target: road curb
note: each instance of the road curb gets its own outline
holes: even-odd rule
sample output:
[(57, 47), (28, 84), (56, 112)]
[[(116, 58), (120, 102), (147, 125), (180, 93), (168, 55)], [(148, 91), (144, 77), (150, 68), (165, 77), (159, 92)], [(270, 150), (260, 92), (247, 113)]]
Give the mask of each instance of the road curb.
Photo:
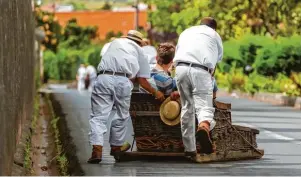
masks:
[(69, 163), (68, 166), (68, 171), (71, 177), (72, 176), (83, 176), (84, 172), (81, 166), (78, 158), (76, 152), (76, 147), (74, 143), (73, 139), (70, 134), (70, 129), (69, 129), (67, 121), (63, 112), (61, 106), (52, 93), (46, 93), (49, 97), (49, 101), (51, 105), (53, 113), (56, 115), (53, 115), (59, 118), (58, 122), (58, 126), (60, 137), (60, 142), (61, 140), (63, 150), (67, 158)]

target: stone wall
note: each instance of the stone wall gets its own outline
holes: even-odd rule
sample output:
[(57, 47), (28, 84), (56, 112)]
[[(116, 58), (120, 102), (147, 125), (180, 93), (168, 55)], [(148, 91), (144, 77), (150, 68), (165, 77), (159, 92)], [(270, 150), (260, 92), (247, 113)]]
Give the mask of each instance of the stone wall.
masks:
[(34, 86), (34, 69), (35, 65), (34, 56), (34, 24), (31, 0), (0, 0), (0, 82), (0, 175), (10, 175), (12, 170), (13, 158), (16, 146), (19, 141), (21, 136), (22, 124), (26, 120), (31, 118), (33, 108)]

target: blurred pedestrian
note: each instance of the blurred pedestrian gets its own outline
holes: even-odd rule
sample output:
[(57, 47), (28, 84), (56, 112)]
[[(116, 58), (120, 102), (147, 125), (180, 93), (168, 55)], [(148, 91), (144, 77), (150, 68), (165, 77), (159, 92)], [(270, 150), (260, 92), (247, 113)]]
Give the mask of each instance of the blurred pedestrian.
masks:
[(88, 90), (91, 91), (92, 91), (93, 85), (94, 87), (94, 82), (97, 76), (97, 73), (95, 67), (91, 65), (87, 66), (86, 70), (89, 81)]
[[(90, 144), (93, 146), (91, 158), (89, 158), (88, 163), (99, 163), (102, 159), (102, 153), (104, 141), (104, 135), (107, 131), (107, 123), (108, 119), (114, 117), (115, 119), (111, 124), (109, 142), (111, 146), (111, 155), (115, 155), (118, 153), (127, 151), (130, 147), (129, 143), (125, 143), (125, 137), (127, 128), (127, 124), (130, 117), (129, 110), (130, 106), (131, 94), (133, 88), (133, 84), (130, 79), (136, 79), (143, 88), (160, 100), (164, 100), (164, 94), (151, 87), (147, 80), (150, 76), (150, 69), (145, 55), (142, 49), (143, 35), (139, 32), (134, 30), (130, 30), (127, 35), (119, 39), (113, 40), (98, 66), (98, 75), (92, 91), (91, 102), (91, 114), (89, 122), (91, 129), (89, 135)], [(114, 104), (116, 107), (116, 117), (110, 116)]]
[[(216, 123), (213, 118), (214, 117), (213, 98), (213, 92), (212, 75), (217, 63), (222, 60), (223, 50), (222, 41), (220, 35), (216, 32), (217, 22), (212, 17), (206, 17), (201, 20), (201, 25), (190, 27), (182, 32), (179, 37), (174, 61), (176, 64), (176, 77), (178, 90), (179, 90), (182, 107), (181, 120), (181, 127), (183, 143), (185, 148), (185, 156), (195, 160), (197, 152), (196, 149), (196, 137), (199, 142), (201, 147), (201, 152), (208, 154), (214, 151), (209, 131), (213, 129)], [(197, 132), (195, 134), (195, 115), (197, 116), (198, 124)]]
[(86, 74), (86, 69), (84, 64), (80, 64), (80, 66), (77, 72), (76, 78), (77, 80), (77, 90), (80, 91), (84, 90), (85, 88), (85, 82), (86, 76), (87, 72)]

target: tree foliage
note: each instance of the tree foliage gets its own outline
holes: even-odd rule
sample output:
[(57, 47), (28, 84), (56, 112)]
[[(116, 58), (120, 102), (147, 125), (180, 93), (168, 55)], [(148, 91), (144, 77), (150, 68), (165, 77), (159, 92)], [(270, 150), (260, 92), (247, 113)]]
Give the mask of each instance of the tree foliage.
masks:
[(285, 1), (281, 0), (200, 0), (177, 0), (173, 1), (169, 0), (145, 0), (147, 3), (156, 5), (157, 10), (150, 12), (149, 16), (153, 26), (162, 31), (182, 33), (181, 32), (185, 29), (191, 26), (199, 24), (201, 18), (207, 16), (213, 16), (218, 22), (218, 31), (224, 39), (234, 38), (238, 38), (242, 36), (246, 33), (261, 34), (275, 36), (288, 36), (296, 33), (300, 33), (301, 23), (301, 1), (297, 0), (289, 0)]
[(184, 0), (144, 0), (145, 4), (146, 2), (151, 8), (154, 4), (156, 9), (156, 10), (150, 12), (149, 14), (149, 18), (151, 22), (153, 27), (157, 30), (161, 32), (175, 32), (176, 30), (172, 22), (171, 17), (173, 13), (177, 13), (181, 11), (184, 7)]
[(59, 47), (69, 48), (69, 47), (73, 48), (80, 49), (86, 46), (91, 44), (92, 39), (95, 39), (97, 36), (97, 29), (99, 29), (95, 26), (87, 26), (85, 27), (79, 26), (76, 19), (70, 19), (64, 29), (63, 36), (63, 40), (62, 38), (63, 44)]
[(42, 43), (44, 47), (53, 51), (56, 51), (59, 43), (59, 39), (61, 38), (61, 32), (62, 28), (60, 24), (58, 23), (58, 19), (55, 17), (53, 13), (42, 11), (39, 6), (36, 6), (34, 11), (35, 15), (35, 18), (36, 26), (45, 32), (45, 36), (46, 35)]

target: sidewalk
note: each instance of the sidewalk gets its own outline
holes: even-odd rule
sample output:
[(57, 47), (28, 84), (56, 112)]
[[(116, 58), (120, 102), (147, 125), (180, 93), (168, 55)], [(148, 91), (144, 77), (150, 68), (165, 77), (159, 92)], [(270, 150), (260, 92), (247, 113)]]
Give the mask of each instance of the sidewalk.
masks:
[(236, 98), (245, 98), (263, 102), (266, 102), (275, 105), (287, 106), (296, 108), (301, 110), (301, 97), (289, 96), (284, 95), (280, 93), (256, 93), (253, 95), (239, 91), (236, 90), (231, 93), (229, 93), (225, 90), (223, 89), (219, 89), (219, 90), (217, 93), (217, 97), (230, 96)]

